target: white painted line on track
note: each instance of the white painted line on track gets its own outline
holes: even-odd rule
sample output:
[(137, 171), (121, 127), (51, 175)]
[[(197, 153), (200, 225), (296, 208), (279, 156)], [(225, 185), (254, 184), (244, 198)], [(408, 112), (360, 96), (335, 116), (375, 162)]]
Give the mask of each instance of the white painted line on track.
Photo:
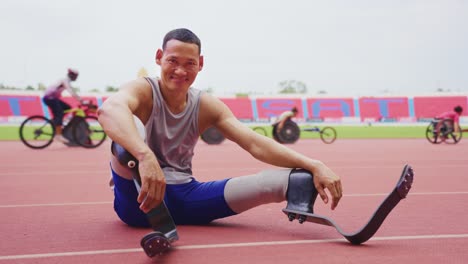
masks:
[(104, 174), (108, 175), (110, 172), (110, 170), (45, 170), (39, 171), (32, 169), (34, 170), (28, 171), (24, 171), (20, 172), (16, 171), (12, 172), (4, 172), (0, 173), (0, 176), (20, 176), (39, 175), (59, 175), (80, 174)]
[[(93, 205), (97, 205), (112, 204), (114, 201), (102, 201), (100, 202), (86, 202), (64, 203), (53, 203), (33, 204), (29, 204), (7, 205), (0, 205), (0, 209), (3, 208), (10, 208), (33, 207), (37, 207), (60, 206), (74, 206)], [(467, 195), (468, 191), (462, 191), (460, 192), (419, 192), (409, 193), (408, 196), (441, 195)], [(390, 193), (375, 193), (373, 194), (354, 194), (342, 195), (345, 197), (365, 197), (382, 196), (386, 196)]]
[(30, 204), (10, 205), (0, 205), (0, 208), (12, 208), (31, 207), (38, 207), (57, 206), (73, 206), (92, 205), (96, 205), (111, 204), (114, 202), (108, 201), (104, 202), (86, 202), (66, 203), (51, 203), (45, 204), (47, 203), (41, 204)]
[[(0, 176), (24, 176), (42, 174), (52, 175), (73, 174), (109, 174), (110, 170), (56, 170), (44, 172), (38, 172), (33, 169), (30, 171), (26, 171), (0, 172)], [(373, 165), (367, 166), (357, 165), (341, 166), (332, 166), (333, 169), (385, 169), (402, 168), (404, 165), (399, 165), (371, 166)], [(419, 165), (414, 169), (416, 170), (420, 168), (428, 169), (429, 168), (433, 169), (436, 168), (453, 168), (468, 167), (468, 163), (462, 163), (458, 164), (439, 164), (423, 165)], [(248, 172), (276, 168), (266, 165), (262, 166), (254, 167), (242, 167), (232, 168), (228, 170), (232, 172), (234, 171), (241, 172), (245, 171)], [(194, 169), (195, 175), (205, 172), (221, 171), (225, 171), (227, 169), (224, 167), (212, 167), (204, 169), (202, 168)]]
[[(240, 243), (214, 244), (198, 245), (174, 246), (174, 250), (183, 250), (223, 248), (247, 247), (270, 246), (290, 245), (307, 244), (318, 244), (347, 241), (343, 238), (341, 239), (330, 239), (308, 240), (275, 241)], [(0, 260), (34, 259), (40, 258), (63, 257), (89, 255), (117, 254), (126, 253), (142, 252), (142, 248), (131, 248), (127, 249), (96, 250), (90, 251), (64, 252), (35, 254), (11, 255), (0, 256)], [(370, 240), (374, 241), (395, 241), (402, 240), (447, 239), (468, 239), (468, 234), (440, 234), (438, 235), (428, 235), (406, 236), (375, 237)]]

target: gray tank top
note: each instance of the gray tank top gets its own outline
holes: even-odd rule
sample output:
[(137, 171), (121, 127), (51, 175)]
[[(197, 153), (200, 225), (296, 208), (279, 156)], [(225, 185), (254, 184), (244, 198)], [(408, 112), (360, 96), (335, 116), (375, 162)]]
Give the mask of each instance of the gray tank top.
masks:
[(157, 79), (146, 78), (152, 87), (153, 95), (153, 108), (149, 119), (145, 126), (146, 130), (146, 143), (155, 154), (164, 173), (167, 184), (178, 184), (190, 182), (192, 179), (192, 158), (194, 154), (194, 148), (199, 137), (198, 119), (201, 91), (193, 88), (189, 89), (186, 107), (180, 114), (174, 114), (170, 111), (165, 102), (161, 93)]

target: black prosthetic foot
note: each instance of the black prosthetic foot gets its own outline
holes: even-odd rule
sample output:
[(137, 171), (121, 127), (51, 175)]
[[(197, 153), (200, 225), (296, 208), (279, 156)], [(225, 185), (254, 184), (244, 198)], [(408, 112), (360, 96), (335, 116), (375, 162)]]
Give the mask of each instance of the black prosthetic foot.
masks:
[(346, 233), (330, 218), (318, 215), (313, 213), (313, 202), (309, 205), (310, 209), (304, 210), (304, 207), (297, 210), (296, 206), (290, 206), (289, 202), (288, 200), (288, 205), (283, 211), (291, 221), (298, 219), (300, 223), (306, 221), (324, 225), (332, 226), (352, 244), (362, 244), (371, 238), (377, 231), (387, 216), (400, 201), (406, 197), (410, 190), (414, 179), (414, 173), (412, 168), (407, 164), (404, 168), (401, 176), (393, 190), (380, 205), (366, 224), (355, 233)]

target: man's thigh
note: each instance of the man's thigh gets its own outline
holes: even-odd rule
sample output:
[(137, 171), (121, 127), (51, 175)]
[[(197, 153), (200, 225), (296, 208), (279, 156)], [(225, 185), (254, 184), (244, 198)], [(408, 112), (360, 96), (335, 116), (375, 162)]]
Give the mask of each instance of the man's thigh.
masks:
[(165, 197), (166, 204), (176, 224), (208, 224), (214, 220), (234, 215), (236, 214), (228, 205), (224, 196), (224, 189), (229, 179), (209, 182), (199, 182), (193, 179), (191, 182), (177, 185), (167, 185)]

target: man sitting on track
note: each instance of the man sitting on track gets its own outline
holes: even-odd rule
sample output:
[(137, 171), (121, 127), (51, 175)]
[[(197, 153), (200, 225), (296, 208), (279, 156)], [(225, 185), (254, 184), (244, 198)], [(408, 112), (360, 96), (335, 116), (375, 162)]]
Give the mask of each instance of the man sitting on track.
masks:
[[(170, 31), (164, 38), (162, 48), (156, 51), (156, 62), (161, 68), (160, 79), (144, 78), (135, 80), (123, 85), (115, 95), (109, 97), (99, 110), (99, 121), (107, 134), (114, 142), (122, 146), (138, 160), (138, 168), (141, 178), (141, 190), (138, 194), (128, 169), (119, 164), (115, 156), (111, 156), (111, 166), (115, 193), (114, 208), (121, 220), (131, 226), (150, 226), (145, 214), (164, 200), (176, 224), (205, 224), (217, 219), (237, 214), (262, 204), (285, 201), (288, 193), (293, 193), (297, 190), (289, 190), (289, 183), (294, 182), (295, 168), (303, 168), (309, 172), (308, 184), (315, 186), (322, 200), (327, 204), (331, 195), (331, 209), (335, 209), (343, 193), (340, 178), (321, 161), (309, 158), (282, 145), (269, 138), (260, 135), (241, 123), (221, 100), (191, 87), (204, 64), (199, 37), (189, 30), (181, 28)], [(262, 171), (256, 174), (209, 182), (198, 182), (192, 174), (192, 160), (195, 145), (201, 133), (212, 126), (216, 127), (230, 140), (236, 143), (256, 159), (285, 169)]]

